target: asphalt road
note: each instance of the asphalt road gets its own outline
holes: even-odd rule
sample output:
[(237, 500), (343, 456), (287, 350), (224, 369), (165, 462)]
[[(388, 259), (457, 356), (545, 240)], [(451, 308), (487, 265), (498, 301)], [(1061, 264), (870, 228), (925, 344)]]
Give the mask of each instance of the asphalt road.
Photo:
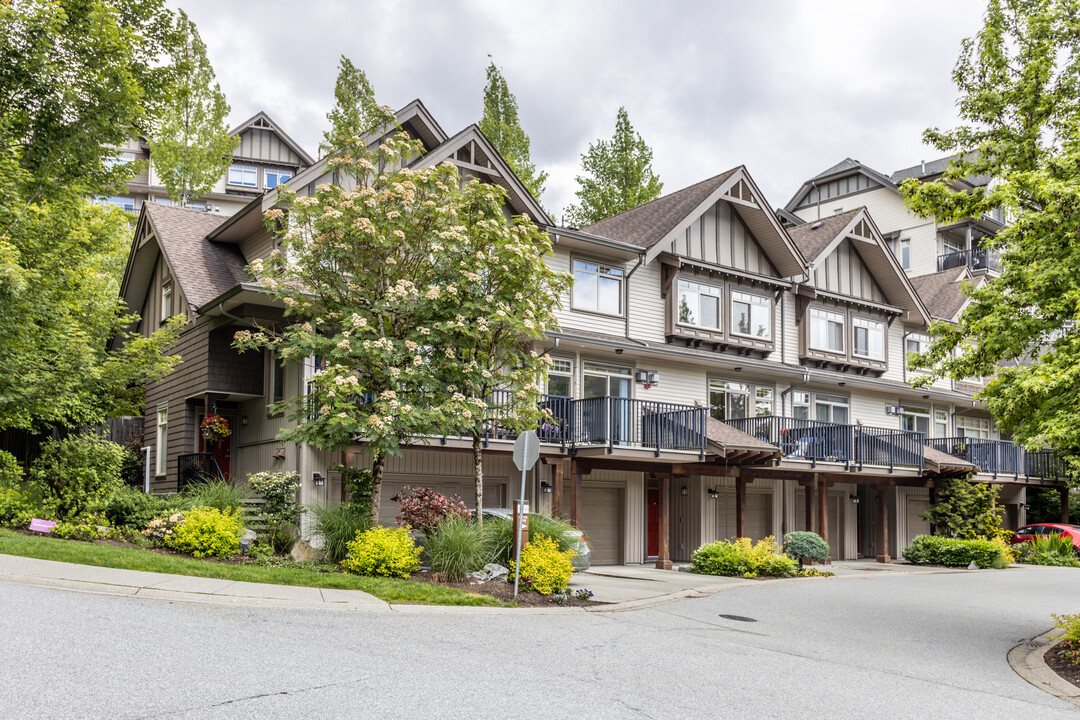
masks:
[[(894, 575), (762, 583), (651, 609), (620, 613), (556, 614), (429, 612), (379, 614), (229, 607), (83, 594), (67, 591), (0, 584), (0, 718), (303, 718), (700, 718), (1077, 718), (1077, 709), (1025, 683), (1006, 663), (1009, 648), (1050, 628), (1050, 612), (1080, 612), (1080, 570), (1026, 568), (995, 572)], [(757, 622), (727, 621), (720, 614), (749, 616)]]

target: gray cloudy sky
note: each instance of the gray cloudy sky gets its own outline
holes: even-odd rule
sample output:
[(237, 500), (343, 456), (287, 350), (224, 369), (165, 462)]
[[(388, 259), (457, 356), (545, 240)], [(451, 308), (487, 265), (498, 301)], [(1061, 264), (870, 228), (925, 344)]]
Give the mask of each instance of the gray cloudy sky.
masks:
[(921, 143), (921, 132), (930, 125), (955, 125), (955, 91), (950, 76), (962, 40), (980, 29), (984, 0), (876, 0), (641, 2), (624, 0), (520, 3), (481, 0), (344, 2), (172, 0), (196, 21), (232, 110), (232, 125), (264, 109), (313, 155), (325, 127), (339, 56), (344, 53), (368, 74), (380, 102), (398, 108), (419, 97), (450, 135), (480, 119), (488, 53), (501, 68), (519, 102), (522, 125), (531, 138), (533, 161), (551, 174), (543, 202), (556, 215), (573, 202), (580, 157), (591, 141), (612, 136), (617, 107), (626, 105), (632, 124), (654, 151), (654, 165), (668, 193), (744, 163), (774, 206), (783, 205), (804, 180), (849, 155), (886, 173), (939, 155)]

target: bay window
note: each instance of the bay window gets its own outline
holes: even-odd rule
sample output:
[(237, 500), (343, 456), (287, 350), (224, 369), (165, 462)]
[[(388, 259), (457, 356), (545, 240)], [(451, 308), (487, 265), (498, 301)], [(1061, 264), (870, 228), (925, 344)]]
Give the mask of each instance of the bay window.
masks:
[(829, 311), (818, 308), (811, 308), (809, 312), (810, 316), (810, 347), (815, 349), (839, 353), (844, 351), (845, 318), (843, 314)]
[(739, 334), (767, 339), (771, 338), (772, 312), (772, 303), (770, 298), (741, 292), (732, 292), (732, 321), (733, 331)]
[(853, 355), (884, 361), (885, 358), (885, 323), (862, 318), (856, 316), (853, 320)]
[(679, 279), (678, 284), (678, 320), (680, 324), (691, 325), (714, 329), (720, 329), (720, 308), (722, 293), (721, 287)]
[(264, 172), (265, 188), (270, 189), (276, 188), (280, 184), (284, 183), (291, 179), (292, 175), (291, 171), (278, 169), (266, 169)]

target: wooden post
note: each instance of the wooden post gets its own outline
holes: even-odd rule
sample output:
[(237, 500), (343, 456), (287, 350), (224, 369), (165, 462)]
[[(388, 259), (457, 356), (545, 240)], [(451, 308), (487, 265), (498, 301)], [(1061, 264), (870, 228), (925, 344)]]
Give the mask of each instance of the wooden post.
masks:
[[(818, 533), (827, 544), (829, 544), (829, 528), (827, 504), (828, 493), (827, 492), (827, 485), (824, 479), (819, 479), (817, 488), (818, 510), (818, 524), (819, 528)], [(830, 545), (830, 560), (834, 554)]]
[(1069, 524), (1069, 488), (1066, 486), (1060, 488), (1060, 502), (1061, 506), (1060, 515), (1060, 523), (1065, 524)]
[(519, 500), (513, 500), (513, 524), (514, 534), (512, 550), (517, 558), (518, 534), (518, 524), (522, 523), (520, 538), (522, 550), (529, 543), (529, 528), (528, 515), (524, 508), (529, 508), (527, 503), (523, 509)]
[(817, 484), (817, 476), (813, 475), (813, 481), (804, 486), (805, 498), (805, 505), (804, 509), (805, 517), (805, 526), (807, 531), (813, 532), (817, 531), (814, 512)]
[(551, 464), (551, 479), (552, 489), (551, 508), (552, 516), (559, 519), (563, 518), (563, 509), (562, 505), (563, 495), (563, 462), (561, 458)]
[(876, 559), (878, 563), (891, 563), (891, 558), (889, 554), (888, 535), (888, 517), (886, 492), (890, 485), (884, 483), (877, 486), (877, 528), (878, 538), (877, 547), (878, 553)]
[(570, 474), (571, 478), (570, 521), (572, 526), (578, 529), (582, 529), (582, 520), (581, 516), (582, 512), (582, 472), (577, 460), (571, 460), (571, 465)]
[(746, 480), (742, 477), (736, 478), (736, 537), (747, 537), (745, 517), (746, 487)]
[(655, 567), (658, 569), (669, 570), (673, 568), (670, 556), (670, 496), (671, 486), (669, 473), (656, 473), (655, 476), (658, 480), (659, 502), (658, 515), (658, 555)]

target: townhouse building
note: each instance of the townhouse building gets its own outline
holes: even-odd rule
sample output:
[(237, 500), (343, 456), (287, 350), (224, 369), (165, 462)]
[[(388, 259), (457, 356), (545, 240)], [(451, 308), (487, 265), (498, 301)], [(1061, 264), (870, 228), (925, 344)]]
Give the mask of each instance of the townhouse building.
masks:
[[(869, 209), (859, 206), (787, 228), (741, 166), (585, 228), (556, 227), (475, 125), (448, 136), (418, 100), (397, 113), (400, 126), (426, 147), (417, 167), (451, 161), (463, 175), (506, 188), (508, 213), (525, 215), (550, 232), (556, 244), (549, 262), (576, 280), (559, 311), (560, 328), (532, 347), (553, 357), (544, 403), (551, 416), (540, 425), (541, 461), (528, 475), (526, 493), (535, 508), (567, 516), (589, 536), (595, 564), (645, 563), (671, 568), (705, 542), (735, 536), (762, 537), (807, 528), (826, 536), (835, 559), (875, 557), (887, 562), (913, 535), (930, 530), (920, 517), (943, 479), (970, 475), (1005, 487), (1001, 500), (1008, 525), (1024, 523), (1024, 488), (1033, 485), (1063, 486), (1054, 460), (1004, 444), (995, 451), (1012, 459), (1011, 471), (982, 472), (970, 443), (953, 443), (959, 418), (979, 411), (968, 390), (944, 380), (915, 390), (904, 359), (933, 317), (956, 316), (959, 277), (921, 287), (904, 270)], [(286, 421), (267, 412), (271, 402), (303, 393), (316, 360), (282, 366), (270, 354), (238, 353), (230, 346), (236, 329), (282, 321), (282, 312), (247, 275), (246, 266), (275, 247), (261, 219), (277, 200), (272, 192), (254, 199), (229, 218), (148, 203), (141, 210), (122, 291), (128, 305), (141, 311), (145, 333), (171, 312), (185, 312), (191, 321), (176, 346), (184, 361), (168, 378), (147, 388), (146, 437), (151, 449), (155, 492), (173, 491), (192, 474), (207, 468), (238, 478), (260, 470), (298, 471), (303, 502), (336, 503), (344, 493), (334, 463), (366, 463), (363, 438), (341, 456), (276, 440)], [(472, 502), (471, 443), (454, 437), (413, 439), (387, 466), (383, 492), (383, 521), (392, 522), (398, 508), (389, 499), (402, 485), (426, 485)], [(514, 438), (494, 425), (485, 441), (485, 499), (490, 506), (506, 506), (518, 491), (510, 455)], [(196, 429), (209, 411), (226, 416), (235, 431), (227, 441), (206, 446)], [(288, 182), (301, 195), (333, 179), (320, 161)]]

